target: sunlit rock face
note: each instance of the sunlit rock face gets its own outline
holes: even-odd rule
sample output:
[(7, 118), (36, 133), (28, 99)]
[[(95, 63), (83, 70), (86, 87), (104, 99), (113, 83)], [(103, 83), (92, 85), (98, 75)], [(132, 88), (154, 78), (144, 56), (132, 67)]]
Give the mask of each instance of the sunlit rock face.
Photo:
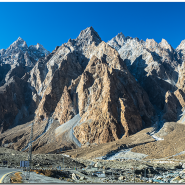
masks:
[(74, 134), (79, 141), (83, 144), (88, 143), (104, 143), (119, 139), (124, 135), (125, 137), (137, 132), (147, 125), (151, 125), (151, 119), (154, 115), (154, 110), (145, 91), (143, 90), (130, 73), (120, 57), (117, 51), (104, 42), (101, 42), (97, 47), (93, 53), (91, 59), (81, 77), (77, 87), (79, 112), (81, 117), (80, 124), (74, 128)]

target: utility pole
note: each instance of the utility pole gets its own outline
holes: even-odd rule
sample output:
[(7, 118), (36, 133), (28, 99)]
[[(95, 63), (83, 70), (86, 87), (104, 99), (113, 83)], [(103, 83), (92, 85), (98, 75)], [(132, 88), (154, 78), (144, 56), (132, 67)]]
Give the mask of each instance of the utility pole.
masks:
[(29, 164), (27, 166), (27, 172), (26, 179), (29, 179), (30, 177), (30, 173), (32, 158), (32, 146), (33, 132), (33, 121), (31, 127), (30, 140), (29, 145), (28, 158)]
[[(75, 159), (75, 161), (76, 161), (76, 160)], [(76, 169), (75, 168), (75, 170), (76, 170)]]
[[(76, 166), (75, 170), (77, 170), (77, 162), (75, 158), (75, 168)], [(76, 157), (77, 155), (77, 150), (76, 152)]]
[(64, 155), (63, 157), (63, 169), (64, 167)]
[(135, 163), (134, 165), (134, 169), (133, 167), (134, 175), (134, 184), (135, 182)]

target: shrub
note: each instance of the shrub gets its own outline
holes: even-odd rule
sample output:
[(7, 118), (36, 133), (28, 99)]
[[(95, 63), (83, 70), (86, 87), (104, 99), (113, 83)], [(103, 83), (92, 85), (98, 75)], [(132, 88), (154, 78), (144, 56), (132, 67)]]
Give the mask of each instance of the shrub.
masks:
[(52, 177), (54, 175), (52, 171), (50, 170), (45, 170), (45, 176)]
[(11, 182), (14, 183), (23, 183), (22, 179), (21, 172), (17, 172), (12, 176), (10, 178)]

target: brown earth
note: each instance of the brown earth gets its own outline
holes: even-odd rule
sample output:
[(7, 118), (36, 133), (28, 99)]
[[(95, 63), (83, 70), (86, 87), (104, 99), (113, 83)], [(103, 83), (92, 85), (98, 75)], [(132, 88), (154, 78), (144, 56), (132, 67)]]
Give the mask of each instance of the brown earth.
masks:
[[(55, 129), (60, 125), (59, 121), (55, 120), (53, 122), (49, 130), (46, 133), (45, 131), (49, 120), (47, 119), (46, 119), (41, 122), (37, 123), (34, 124), (33, 129), (33, 140), (35, 140), (32, 144), (33, 154), (36, 150), (38, 154), (39, 153), (49, 153), (55, 151), (64, 147), (67, 149), (72, 148), (74, 147), (73, 143), (65, 142), (61, 140), (56, 140), (55, 135)], [(8, 130), (2, 134), (0, 136), (0, 140), (1, 146), (5, 146), (19, 151), (23, 150), (28, 144), (30, 136), (31, 129), (31, 125), (33, 121), (33, 117), (28, 118), (30, 119), (22, 120), (28, 123), (21, 125), (20, 125)], [(24, 151), (28, 151), (28, 147), (27, 149)]]
[(185, 129), (185, 125), (178, 123), (172, 122), (167, 124), (167, 126), (156, 135), (162, 138), (164, 138), (164, 140), (154, 141), (156, 140), (149, 135), (147, 133), (152, 131), (152, 127), (145, 129), (131, 136), (112, 142), (104, 144), (98, 145), (90, 145), (92, 146), (76, 149), (71, 150), (64, 153), (76, 158), (90, 159), (94, 159), (97, 157), (103, 156), (112, 151), (112, 150), (116, 150), (120, 148), (120, 146), (125, 146), (125, 145), (129, 148), (134, 148), (130, 151), (138, 153), (146, 154), (149, 156), (143, 159), (160, 159), (164, 158), (169, 159), (178, 159), (185, 160), (185, 154), (180, 155), (176, 156), (171, 156), (180, 152), (185, 151), (185, 134), (184, 136)]
[[(74, 158), (90, 159), (94, 159), (98, 157), (104, 156), (114, 150), (119, 150), (121, 147), (134, 148), (130, 151), (149, 155), (144, 159), (159, 159), (163, 158), (170, 159), (179, 159), (184, 160), (185, 155), (183, 154), (175, 157), (171, 156), (180, 152), (185, 151), (185, 137), (184, 133), (185, 129), (185, 124), (178, 123), (174, 122), (169, 122), (165, 123), (162, 129), (155, 135), (161, 138), (164, 138), (164, 140), (154, 141), (156, 140), (147, 133), (153, 131), (153, 127), (141, 130), (141, 131), (128, 137), (124, 137), (116, 141), (100, 144), (93, 143), (88, 146), (84, 146), (80, 148), (74, 149), (76, 147), (70, 142), (62, 143), (62, 139), (58, 138), (58, 140), (54, 137), (55, 133), (55, 128), (60, 125), (58, 121), (55, 120), (52, 125), (53, 125), (49, 131), (44, 134), (37, 140), (33, 142), (33, 154), (43, 153), (63, 153), (69, 155)], [(28, 122), (26, 128), (25, 125), (20, 125), (14, 128), (13, 133), (11, 129), (0, 135), (0, 140), (2, 144), (15, 149), (19, 150), (23, 149), (22, 143), (26, 146), (28, 142), (27, 138), (30, 136), (31, 122)], [(44, 120), (41, 125), (34, 124), (34, 140), (45, 128), (46, 123), (47, 125), (47, 120)], [(37, 126), (42, 127), (37, 131)], [(15, 134), (19, 132), (19, 135)], [(12, 143), (16, 143), (13, 146)], [(63, 151), (61, 152), (61, 148)], [(65, 148), (66, 151), (63, 150)]]
[[(157, 159), (162, 158), (169, 157), (183, 151), (185, 151), (185, 134), (184, 136), (185, 129), (185, 125), (183, 124), (171, 122), (168, 127), (165, 129), (168, 134), (164, 136), (164, 140), (160, 140), (156, 142), (150, 143), (148, 143), (144, 145), (137, 146), (132, 149), (133, 152), (137, 152), (142, 153), (149, 155), (146, 159), (153, 159), (151, 158)], [(181, 157), (182, 159), (184, 155), (181, 155)], [(176, 157), (174, 158), (178, 158), (180, 157)], [(173, 158), (172, 156), (171, 158)]]
[[(36, 165), (40, 163), (41, 166), (51, 166), (51, 164), (60, 165), (62, 164), (62, 158), (60, 153), (69, 155), (71, 156), (70, 160), (71, 162), (66, 163), (66, 165), (71, 164), (69, 163), (74, 162), (75, 166), (75, 161), (72, 161), (74, 159), (86, 166), (90, 164), (92, 160), (95, 162), (100, 161), (105, 168), (132, 168), (136, 163), (138, 166), (143, 165), (155, 165), (163, 167), (172, 166), (178, 166), (180, 162), (185, 162), (185, 154), (173, 157), (172, 155), (174, 155), (185, 150), (185, 138), (184, 134), (185, 129), (185, 125), (178, 123), (170, 122), (165, 124), (163, 128), (155, 135), (159, 137), (164, 138), (164, 140), (157, 141), (148, 134), (150, 132), (154, 129), (152, 127), (144, 129), (137, 133), (128, 137), (115, 141), (109, 143), (101, 144), (91, 144), (91, 146), (59, 152), (61, 151), (53, 150), (52, 154), (38, 154), (38, 152), (47, 152), (49, 151), (46, 146), (40, 150), (33, 152), (34, 155), (33, 160), (35, 161), (34, 164)], [(94, 159), (98, 157), (104, 156), (112, 151), (120, 149), (122, 147), (134, 148), (130, 151), (140, 153), (146, 154), (149, 156), (141, 160), (137, 161), (131, 160), (117, 160), (111, 161)], [(18, 165), (19, 160), (23, 160), (27, 158), (27, 152), (21, 152), (13, 150), (6, 148), (0, 148), (0, 153), (6, 153), (6, 155), (0, 155), (1, 161), (6, 159), (14, 161), (12, 162)], [(160, 164), (160, 160), (168, 161), (166, 160), (174, 161), (174, 163), (170, 163)], [(14, 159), (16, 154), (16, 160)], [(53, 154), (58, 153), (60, 154)]]
[(151, 127), (138, 132), (138, 133), (125, 138), (125, 137), (119, 140), (103, 144), (98, 144), (100, 145), (93, 144), (87, 147), (84, 147), (67, 151), (67, 152), (64, 153), (71, 156), (71, 157), (78, 158), (89, 159), (93, 159), (97, 157), (103, 156), (112, 151), (112, 150), (116, 150), (120, 148), (121, 146), (125, 146), (125, 144), (128, 148), (133, 147), (137, 145), (141, 145), (147, 143), (153, 142), (156, 140), (149, 135), (145, 133), (152, 131), (153, 128)]

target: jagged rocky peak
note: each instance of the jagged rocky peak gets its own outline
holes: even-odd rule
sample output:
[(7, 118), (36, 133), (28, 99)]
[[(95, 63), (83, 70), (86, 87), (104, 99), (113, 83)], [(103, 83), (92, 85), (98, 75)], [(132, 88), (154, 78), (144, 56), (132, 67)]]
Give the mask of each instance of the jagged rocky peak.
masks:
[(129, 48), (131, 47), (132, 49), (138, 47), (138, 45), (143, 45), (144, 41), (142, 40), (138, 40), (140, 39), (136, 37), (134, 38), (133, 38), (129, 36), (125, 37), (123, 33), (122, 32), (120, 33), (109, 41), (107, 42), (108, 44), (119, 52), (121, 52), (117, 50), (121, 50), (122, 47), (124, 47), (128, 49), (129, 46)]
[(78, 42), (85, 42), (85, 41), (89, 43), (87, 44), (91, 44), (94, 40), (95, 44), (96, 45), (97, 45), (102, 41), (100, 37), (96, 31), (95, 31), (93, 27), (89, 27), (84, 30), (82, 30), (76, 40)]
[(125, 38), (124, 34), (122, 32), (118, 33), (119, 34), (115, 37), (121, 38)]
[(38, 42), (37, 45), (33, 45), (29, 46), (28, 50), (31, 51), (32, 49), (33, 52), (37, 52), (36, 51), (40, 53), (41, 56), (39, 57), (46, 55), (48, 55), (50, 52), (43, 47), (43, 45), (39, 44)]
[(173, 49), (172, 46), (164, 39), (163, 38), (159, 44), (160, 47), (165, 49), (169, 49), (170, 53)]
[(25, 41), (20, 37), (16, 40), (16, 41), (12, 43), (8, 49), (11, 48), (17, 48), (15, 47), (23, 48), (27, 49), (28, 47)]
[(114, 67), (112, 68), (119, 69), (119, 70), (123, 67), (120, 64), (119, 59), (120, 61), (119, 53), (108, 44), (103, 41), (94, 49), (94, 51), (91, 56), (92, 56), (91, 59), (94, 55), (95, 56), (100, 59), (104, 58), (105, 59), (106, 59), (107, 64), (108, 62), (109, 67)]
[(162, 39), (160, 43), (158, 43), (153, 39), (148, 39), (147, 37), (145, 44), (145, 46), (146, 48), (152, 50), (150, 51), (154, 51), (158, 53), (159, 52), (163, 50), (164, 49), (169, 50), (171, 52), (174, 50), (172, 46), (164, 39)]
[(179, 50), (185, 50), (185, 40), (184, 40), (182, 41), (181, 41), (180, 45), (175, 49)]
[(102, 41), (100, 37), (93, 27), (89, 27), (84, 30), (82, 30), (76, 39), (72, 39), (70, 38), (67, 43), (62, 44), (61, 46), (56, 48), (53, 52), (55, 52), (54, 56), (52, 57), (48, 63), (48, 66), (52, 66), (55, 64), (57, 64), (58, 65), (62, 59), (70, 53), (75, 52), (76, 56), (78, 56), (78, 62), (85, 68), (88, 62), (92, 52), (93, 52), (95, 47), (99, 45)]
[(117, 35), (109, 41), (107, 42), (109, 45), (117, 50), (119, 50), (123, 45), (125, 41), (125, 37), (123, 33), (121, 32), (119, 33), (117, 34), (119, 35)]
[(118, 42), (126, 40), (125, 39), (125, 37), (123, 33), (121, 32), (119, 33), (112, 39)]
[[(32, 45), (28, 47), (27, 43), (20, 37), (15, 41), (5, 50), (6, 49), (1, 49), (0, 52), (0, 56), (5, 59), (6, 63), (9, 61), (10, 62), (17, 60), (17, 57), (21, 55), (19, 54), (23, 55), (27, 52), (29, 53), (30, 57), (35, 58), (33, 59), (38, 60), (39, 58), (49, 54), (50, 52), (45, 49), (41, 44), (38, 44), (34, 46)], [(11, 60), (10, 57), (10, 55), (11, 56)], [(9, 58), (7, 58), (8, 56)]]
[[(176, 49), (176, 50), (179, 56), (179, 59), (180, 57), (182, 61), (185, 61), (185, 40), (183, 40), (183, 42), (182, 40), (180, 44)], [(181, 65), (181, 68), (183, 68), (184, 65), (185, 64)], [(185, 69), (182, 69), (182, 71), (183, 70)], [(180, 71), (181, 71), (181, 70), (180, 69)]]
[(6, 49), (1, 49), (0, 52), (0, 60), (2, 64), (1, 71), (3, 71), (0, 76), (0, 86), (7, 82), (11, 77), (11, 76), (15, 75), (19, 77), (20, 78), (26, 73), (30, 71), (32, 69), (39, 58), (44, 57), (49, 54), (49, 50), (48, 52), (42, 45), (38, 44), (37, 45), (28, 47), (25, 41), (20, 37)]
[(153, 39), (149, 39), (147, 38), (145, 43), (145, 47), (148, 48), (153, 48), (158, 46), (158, 43)]
[(38, 45), (31, 45), (30, 47), (36, 48), (37, 50), (40, 49), (46, 49), (43, 47), (44, 46), (38, 43), (36, 44)]
[(36, 48), (39, 49), (39, 48), (43, 48), (43, 46), (41, 44), (37, 43)]
[(0, 49), (0, 56), (4, 54), (6, 50), (4, 49)]

